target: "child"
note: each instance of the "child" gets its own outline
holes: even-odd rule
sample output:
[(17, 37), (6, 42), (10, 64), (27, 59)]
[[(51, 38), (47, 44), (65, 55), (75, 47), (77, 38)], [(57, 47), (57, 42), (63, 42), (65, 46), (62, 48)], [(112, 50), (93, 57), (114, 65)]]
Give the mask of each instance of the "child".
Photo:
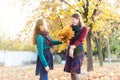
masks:
[(33, 43), (36, 45), (38, 53), (37, 59), (36, 70), (36, 75), (39, 75), (40, 73), (40, 80), (48, 80), (48, 72), (53, 69), (53, 60), (52, 53), (50, 51), (50, 47), (53, 45), (57, 45), (62, 43), (58, 41), (56, 41), (51, 39), (48, 33), (45, 24), (44, 26), (44, 21), (41, 19), (39, 19), (36, 24), (34, 31), (33, 39)]
[(64, 69), (65, 72), (67, 72), (71, 73), (71, 80), (80, 80), (79, 75), (81, 72), (81, 68), (84, 55), (84, 51), (83, 42), (87, 35), (88, 31), (87, 27), (85, 26), (80, 15), (78, 14), (73, 14), (71, 18), (72, 25), (69, 27), (72, 27), (72, 29), (74, 32), (75, 33), (74, 36), (70, 41), (68, 48), (68, 50), (66, 58), (66, 63)]

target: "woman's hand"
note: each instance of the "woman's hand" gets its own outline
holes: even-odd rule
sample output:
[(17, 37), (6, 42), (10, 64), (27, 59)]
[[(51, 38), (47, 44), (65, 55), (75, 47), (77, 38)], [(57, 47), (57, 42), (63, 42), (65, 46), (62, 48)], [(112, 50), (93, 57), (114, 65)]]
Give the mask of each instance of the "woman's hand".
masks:
[(74, 50), (70, 48), (69, 51), (69, 55), (72, 59), (74, 57), (73, 52), (74, 54)]
[(75, 45), (71, 45), (70, 48), (70, 49), (74, 49), (73, 50), (77, 47)]
[(46, 68), (45, 66), (45, 69), (48, 73), (50, 70), (49, 66), (48, 65)]
[(68, 40), (66, 44), (67, 44), (68, 47), (70, 45), (70, 41)]
[(77, 47), (75, 45), (71, 45), (69, 51), (69, 55), (72, 59), (74, 56), (74, 49)]

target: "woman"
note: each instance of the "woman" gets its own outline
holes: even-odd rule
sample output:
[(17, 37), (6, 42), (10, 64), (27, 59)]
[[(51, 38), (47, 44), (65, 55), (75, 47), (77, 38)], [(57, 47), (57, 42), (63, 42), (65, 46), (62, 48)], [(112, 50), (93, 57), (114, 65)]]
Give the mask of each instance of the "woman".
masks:
[(66, 62), (65, 66), (64, 71), (67, 72), (71, 73), (71, 80), (80, 80), (79, 75), (81, 72), (81, 68), (84, 55), (84, 49), (83, 42), (86, 37), (87, 33), (88, 33), (88, 29), (87, 28), (84, 24), (80, 15), (78, 14), (74, 14), (71, 16), (71, 20), (72, 24), (73, 25), (69, 26), (73, 28), (71, 29), (75, 32), (74, 36), (70, 41), (67, 54), (66, 58)]
[(48, 80), (48, 73), (52, 68), (53, 70), (53, 59), (52, 55), (50, 51), (50, 47), (53, 45), (61, 44), (61, 42), (53, 40), (52, 40), (48, 34), (46, 27), (44, 24), (44, 21), (41, 19), (39, 19), (36, 24), (34, 31), (33, 39), (33, 43), (36, 45), (38, 53), (37, 61), (36, 68), (36, 75), (39, 75), (40, 73), (40, 80)]

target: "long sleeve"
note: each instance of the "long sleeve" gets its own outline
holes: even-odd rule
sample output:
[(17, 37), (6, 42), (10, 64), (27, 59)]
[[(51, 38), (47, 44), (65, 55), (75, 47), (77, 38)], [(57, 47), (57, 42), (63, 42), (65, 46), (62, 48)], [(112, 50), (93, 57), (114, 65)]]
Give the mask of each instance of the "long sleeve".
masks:
[(58, 45), (63, 43), (56, 40), (51, 39), (51, 41), (53, 45)]
[(83, 43), (83, 42), (86, 37), (88, 33), (88, 31), (87, 27), (83, 27), (83, 29), (78, 39), (79, 40), (77, 40), (73, 43), (76, 47), (77, 46), (82, 43)]
[(44, 40), (42, 36), (40, 35), (38, 35), (37, 38), (36, 42), (37, 44), (38, 54), (39, 58), (42, 63), (44, 67), (48, 66), (48, 64), (45, 58), (43, 51), (43, 42)]
[(53, 45), (57, 45), (62, 44), (62, 42), (55, 40), (50, 37), (50, 35), (48, 35), (48, 37), (52, 43)]

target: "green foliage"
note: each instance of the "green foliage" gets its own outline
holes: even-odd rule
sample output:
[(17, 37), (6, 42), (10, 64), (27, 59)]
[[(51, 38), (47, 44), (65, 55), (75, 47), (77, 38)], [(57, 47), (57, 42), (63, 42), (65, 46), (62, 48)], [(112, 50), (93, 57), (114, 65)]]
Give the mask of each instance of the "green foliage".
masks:
[(119, 40), (120, 34), (120, 30), (115, 28), (113, 29), (113, 33), (110, 37), (110, 44), (111, 52), (115, 54), (116, 54), (120, 53), (120, 38)]
[(14, 39), (12, 40), (9, 38), (4, 37), (6, 36), (6, 34), (3, 36), (0, 35), (0, 50), (4, 50), (17, 51), (36, 51), (35, 48), (35, 47), (32, 43), (31, 41), (21, 42), (20, 43), (19, 39)]

